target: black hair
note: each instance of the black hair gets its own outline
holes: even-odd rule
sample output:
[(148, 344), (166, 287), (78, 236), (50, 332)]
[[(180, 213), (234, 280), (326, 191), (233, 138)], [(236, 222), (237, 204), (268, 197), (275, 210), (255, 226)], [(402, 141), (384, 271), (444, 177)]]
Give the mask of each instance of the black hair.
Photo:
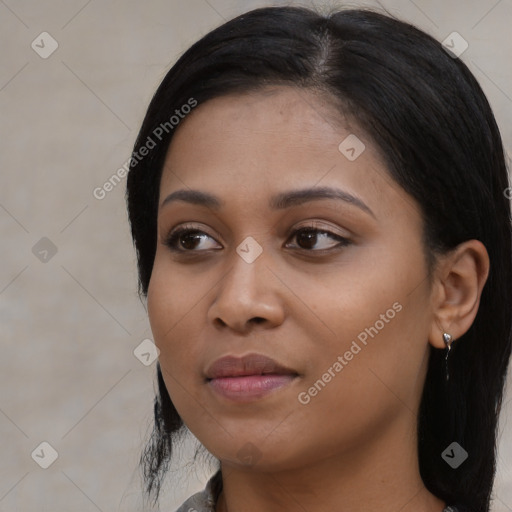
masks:
[[(511, 348), (512, 274), (512, 248), (510, 204), (506, 194), (508, 175), (500, 133), (486, 97), (466, 65), (445, 50), (440, 42), (413, 26), (387, 15), (364, 9), (350, 9), (324, 14), (300, 7), (271, 7), (252, 10), (211, 31), (187, 50), (167, 74), (152, 99), (133, 150), (137, 156), (158, 128), (159, 143), (142, 158), (132, 158), (127, 181), (127, 203), (132, 235), (138, 258), (139, 295), (146, 298), (156, 250), (159, 188), (165, 156), (175, 129), (169, 118), (192, 100), (199, 105), (215, 97), (254, 91), (270, 85), (286, 85), (318, 91), (333, 101), (333, 109), (341, 116), (349, 116), (381, 152), (390, 175), (420, 206), (424, 223), (425, 250), (432, 265), (440, 255), (469, 239), (478, 239), (486, 246), (490, 260), (490, 272), (481, 296), (480, 307), (471, 328), (454, 344), (450, 357), (450, 379), (447, 385), (444, 375), (444, 351), (430, 347), (429, 363), (418, 415), (418, 453), (421, 477), (428, 490), (440, 499), (475, 512), (488, 512), (496, 468), (496, 436)], [(157, 363), (158, 392), (154, 404), (154, 430), (141, 459), (144, 469), (145, 491), (157, 499), (175, 444), (184, 431), (183, 422), (172, 404)], [(457, 469), (452, 469), (440, 455), (454, 440), (468, 452), (468, 459)]]

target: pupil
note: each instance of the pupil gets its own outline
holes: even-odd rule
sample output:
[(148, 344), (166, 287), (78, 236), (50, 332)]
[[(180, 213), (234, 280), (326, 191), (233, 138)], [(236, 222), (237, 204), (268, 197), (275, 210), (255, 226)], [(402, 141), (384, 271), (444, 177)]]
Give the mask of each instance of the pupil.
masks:
[(307, 249), (308, 248), (310, 248), (314, 246), (316, 242), (317, 232), (313, 230), (303, 230), (298, 236), (298, 241), (300, 246), (301, 244), (301, 240), (306, 242)]
[(184, 248), (188, 250), (192, 250), (194, 248), (199, 237), (198, 237), (197, 233), (187, 233), (181, 236), (181, 244)]

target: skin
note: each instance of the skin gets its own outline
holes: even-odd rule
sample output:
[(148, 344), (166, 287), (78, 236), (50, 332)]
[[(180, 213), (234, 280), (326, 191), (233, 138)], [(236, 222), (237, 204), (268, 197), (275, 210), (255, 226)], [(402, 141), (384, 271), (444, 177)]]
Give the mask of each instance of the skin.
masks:
[[(217, 504), (217, 511), (326, 511), (441, 512), (447, 504), (426, 490), (419, 474), (416, 431), (417, 413), (426, 373), (430, 345), (444, 350), (442, 332), (449, 332), (455, 340), (469, 329), (476, 314), (490, 263), (484, 246), (476, 240), (467, 241), (439, 260), (429, 281), (422, 242), (423, 222), (417, 203), (391, 179), (376, 148), (356, 124), (340, 117), (335, 123), (331, 103), (311, 91), (280, 86), (249, 94), (232, 95), (202, 103), (178, 126), (168, 152), (161, 181), (160, 202), (177, 189), (196, 189), (216, 195), (225, 204), (218, 210), (182, 201), (170, 202), (159, 209), (157, 250), (147, 298), (148, 313), (167, 389), (182, 419), (195, 436), (221, 463), (224, 488)], [(239, 356), (253, 352), (263, 353), (301, 374), (291, 384), (250, 403), (235, 403), (214, 393), (205, 381), (205, 371), (212, 362), (228, 353)], [(347, 191), (364, 201), (374, 214), (337, 199), (319, 199), (281, 210), (270, 210), (268, 201), (275, 193), (306, 187), (332, 186)], [(403, 307), (353, 358), (308, 404), (299, 403), (298, 394), (309, 389), (346, 352), (364, 329), (372, 326), (397, 302)], [(189, 253), (173, 253), (164, 242), (171, 231), (184, 223), (207, 234), (188, 242)], [(324, 228), (351, 241), (344, 247), (324, 233), (309, 243), (292, 232), (314, 222), (321, 233)], [(349, 161), (337, 147), (352, 132), (367, 146), (357, 160)], [(264, 250), (252, 264), (241, 258), (235, 249), (250, 235)], [(253, 464), (246, 464), (237, 453), (250, 442), (254, 455)]]

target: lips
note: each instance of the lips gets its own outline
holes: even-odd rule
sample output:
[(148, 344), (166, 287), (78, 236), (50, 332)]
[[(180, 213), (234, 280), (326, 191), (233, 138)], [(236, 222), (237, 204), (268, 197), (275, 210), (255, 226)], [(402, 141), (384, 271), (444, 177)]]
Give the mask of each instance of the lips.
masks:
[(206, 374), (207, 380), (222, 378), (248, 376), (273, 374), (271, 375), (299, 375), (296, 371), (278, 363), (274, 360), (261, 354), (252, 353), (241, 357), (231, 356), (226, 356), (217, 360), (207, 369)]

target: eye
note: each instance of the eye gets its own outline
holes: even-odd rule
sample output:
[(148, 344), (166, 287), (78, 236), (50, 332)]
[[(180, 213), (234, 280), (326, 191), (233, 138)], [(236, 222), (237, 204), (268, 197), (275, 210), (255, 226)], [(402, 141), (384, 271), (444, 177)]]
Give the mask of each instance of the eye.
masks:
[[(350, 240), (328, 230), (320, 228), (315, 225), (310, 225), (295, 230), (292, 234), (291, 238), (297, 238), (297, 248), (309, 251), (317, 252), (326, 251), (336, 248), (346, 246), (350, 244)], [(329, 244), (329, 240), (337, 242)], [(316, 245), (317, 249), (313, 249)]]
[(212, 246), (204, 243), (209, 239), (213, 240), (213, 238), (200, 229), (183, 226), (174, 230), (167, 238), (164, 243), (168, 247), (172, 250), (178, 252), (190, 252), (194, 251), (197, 252), (197, 247), (202, 245), (201, 250), (216, 249)]
[[(298, 242), (294, 248), (302, 249), (311, 252), (319, 252), (349, 245), (350, 240), (328, 230), (320, 228), (315, 225), (309, 225), (297, 229), (292, 232), (290, 239), (296, 238)], [(208, 240), (214, 240), (210, 235), (197, 228), (183, 226), (173, 230), (163, 243), (173, 251), (178, 252), (201, 252), (207, 250), (217, 250), (222, 247), (214, 247), (218, 244), (210, 242), (208, 245)], [(316, 245), (317, 249), (313, 249)]]

